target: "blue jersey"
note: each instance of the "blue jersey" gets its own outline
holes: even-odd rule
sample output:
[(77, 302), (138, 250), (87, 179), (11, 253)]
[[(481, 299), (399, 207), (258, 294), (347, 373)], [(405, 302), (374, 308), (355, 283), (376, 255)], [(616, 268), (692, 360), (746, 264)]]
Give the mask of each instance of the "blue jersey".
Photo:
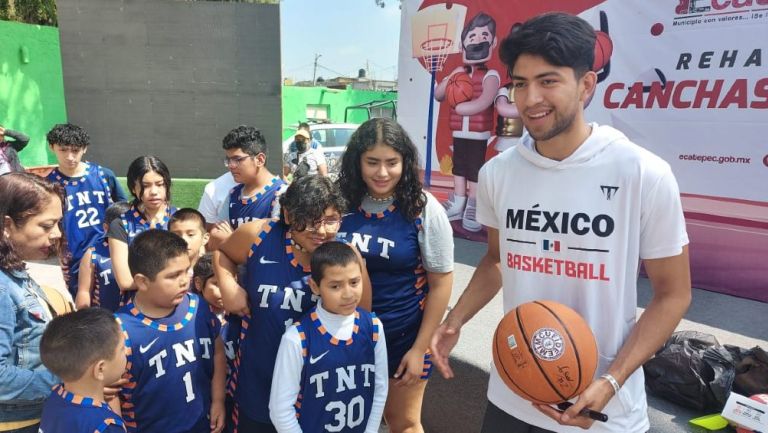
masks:
[(98, 239), (104, 235), (103, 222), (106, 210), (115, 200), (124, 199), (118, 195), (123, 192), (113, 191), (111, 185), (115, 185), (114, 175), (111, 171), (93, 163), (85, 163), (85, 172), (81, 177), (73, 178), (64, 175), (56, 168), (48, 175), (47, 179), (64, 187), (66, 194), (66, 211), (63, 218), (63, 224), (69, 255), (63, 262), (65, 278), (70, 292), (75, 295), (77, 291), (79, 263), (86, 250)]
[(229, 314), (224, 317), (221, 330), (221, 335), (223, 340), (227, 362), (227, 393), (230, 397), (234, 396), (235, 385), (236, 367), (235, 362), (237, 353), (239, 348), (242, 318), (234, 314)]
[(153, 224), (147, 221), (134, 203), (129, 210), (121, 215), (121, 219), (123, 227), (127, 233), (128, 243), (130, 245), (135, 237), (141, 232), (152, 229), (157, 229), (168, 230), (168, 223), (172, 215), (176, 212), (176, 208), (169, 205), (166, 208), (166, 212), (163, 218), (162, 222)]
[(236, 228), (242, 224), (258, 219), (271, 218), (280, 190), (286, 184), (278, 177), (274, 177), (271, 182), (255, 195), (248, 197), (243, 197), (242, 193), (244, 186), (243, 184), (238, 184), (230, 191), (229, 204), (229, 220), (231, 227)]
[(423, 311), (424, 301), (428, 293), (426, 273), (422, 265), (418, 234), (421, 229), (421, 220), (409, 221), (401, 214), (393, 203), (384, 213), (370, 214), (361, 210), (344, 216), (339, 234), (345, 241), (351, 243), (359, 249), (366, 263), (372, 286), (372, 309), (382, 321), (387, 336), (393, 335), (416, 320), (420, 321)]
[(129, 381), (120, 392), (123, 416), (129, 432), (156, 433), (210, 433), (209, 415), (211, 403), (211, 390), (214, 366), (213, 361), (216, 339), (219, 334), (220, 322), (208, 305), (195, 294), (187, 294), (171, 315), (160, 319), (150, 319), (143, 315), (132, 302), (120, 308), (116, 314), (124, 333), (128, 363), (125, 376)]
[(91, 248), (91, 261), (94, 273), (93, 278), (94, 283), (92, 293), (92, 306), (98, 306), (109, 310), (115, 312), (121, 304), (121, 293), (112, 270), (112, 266), (107, 239), (103, 238), (95, 243)]
[[(357, 247), (365, 260), (372, 287), (372, 309), (382, 322), (386, 336), (389, 374), (393, 375), (396, 371), (401, 359), (414, 343), (421, 325), (425, 300), (429, 290), (426, 274), (422, 264), (418, 235), (421, 228), (421, 218), (409, 222), (400, 212), (394, 203), (386, 211), (376, 214), (371, 214), (359, 209), (355, 212), (344, 216), (338, 235)], [(431, 371), (431, 362), (428, 354), (425, 358), (423, 378), (427, 379)]]
[(125, 433), (126, 429), (122, 418), (117, 414), (104, 402), (95, 402), (92, 398), (88, 398), (66, 391), (62, 385), (56, 385), (44, 405), (39, 429), (39, 433), (77, 433), (81, 432), (94, 433)]
[(342, 342), (327, 332), (314, 308), (296, 324), (301, 339), (304, 362), (301, 377), (301, 388), (296, 406), (299, 424), (303, 432), (330, 432), (361, 433), (365, 432), (373, 401), (375, 385), (375, 345), (378, 339), (378, 326), (372, 314), (358, 308), (356, 312), (352, 337)]
[(250, 301), (251, 315), (243, 317), (240, 346), (236, 361), (237, 373), (235, 396), (238, 411), (254, 421), (270, 423), (268, 404), (274, 366), (281, 337), (285, 330), (317, 303), (317, 297), (313, 295), (308, 283), (311, 271), (301, 265), (294, 256), (287, 227), (279, 221), (270, 221), (259, 235), (251, 248), (246, 264), (246, 290)]

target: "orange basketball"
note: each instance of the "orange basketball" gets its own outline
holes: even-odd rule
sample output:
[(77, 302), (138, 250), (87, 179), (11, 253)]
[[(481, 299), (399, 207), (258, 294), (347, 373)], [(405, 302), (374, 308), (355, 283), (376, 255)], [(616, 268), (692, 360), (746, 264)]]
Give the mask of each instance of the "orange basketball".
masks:
[(472, 99), (474, 91), (471, 77), (465, 73), (457, 73), (450, 77), (446, 89), (446, 100), (450, 106), (455, 108), (458, 104)]
[(596, 37), (594, 62), (592, 71), (599, 72), (610, 60), (613, 49), (613, 44), (609, 35), (601, 31), (596, 31), (595, 33)]
[(501, 377), (510, 389), (523, 398), (536, 403), (549, 404), (564, 402), (580, 394), (593, 380), (597, 364), (597, 345), (591, 330), (585, 321), (578, 313), (566, 306), (552, 301), (535, 301), (520, 305), (506, 314), (497, 327), (493, 341), (493, 357), (495, 366)]

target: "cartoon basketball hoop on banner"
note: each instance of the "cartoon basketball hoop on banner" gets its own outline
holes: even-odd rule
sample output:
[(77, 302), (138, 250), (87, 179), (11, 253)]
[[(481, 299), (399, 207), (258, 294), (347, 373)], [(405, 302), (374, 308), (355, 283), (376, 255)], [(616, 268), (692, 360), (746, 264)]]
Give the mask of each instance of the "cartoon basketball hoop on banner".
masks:
[(449, 39), (444, 37), (437, 37), (435, 38), (426, 40), (421, 45), (423, 52), (430, 53), (422, 56), (422, 61), (426, 69), (430, 72), (437, 72), (442, 70), (448, 54), (448, 49), (452, 46), (453, 42)]
[(460, 39), (461, 31), (466, 13), (466, 7), (462, 5), (444, 3), (431, 6), (418, 11), (412, 18), (412, 57), (420, 60), (427, 71), (431, 74), (426, 143), (424, 184), (429, 188), (431, 181), (432, 137), (434, 101), (434, 92), (436, 81), (436, 73), (442, 69), (449, 54), (459, 53), (461, 49)]

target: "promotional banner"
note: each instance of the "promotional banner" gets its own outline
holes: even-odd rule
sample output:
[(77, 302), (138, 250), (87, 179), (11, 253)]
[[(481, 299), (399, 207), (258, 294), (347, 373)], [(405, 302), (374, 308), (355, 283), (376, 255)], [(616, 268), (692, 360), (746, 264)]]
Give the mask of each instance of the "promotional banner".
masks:
[(587, 120), (617, 127), (634, 142), (654, 152), (671, 165), (679, 183), (691, 242), (690, 251), (694, 286), (768, 302), (768, 102), (768, 0), (672, 0), (653, 2), (638, 0), (553, 0), (548, 2), (475, 0), (404, 0), (400, 44), (398, 118), (419, 147), (427, 185), (445, 205), (456, 234), (473, 240), (485, 240), (484, 229), (475, 221), (474, 194), (478, 170), (486, 160), (516, 144), (524, 129), (515, 108), (506, 68), (498, 58), (498, 45), (514, 25), (543, 12), (562, 11), (579, 15), (594, 26), (597, 38), (594, 69), (598, 74), (598, 86), (585, 112)]

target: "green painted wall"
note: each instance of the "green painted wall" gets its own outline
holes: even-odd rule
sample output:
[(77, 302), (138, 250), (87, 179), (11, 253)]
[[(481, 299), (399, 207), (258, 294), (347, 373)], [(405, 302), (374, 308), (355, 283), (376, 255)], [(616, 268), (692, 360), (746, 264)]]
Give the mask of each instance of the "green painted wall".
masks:
[(0, 21), (0, 123), (9, 129), (21, 131), (31, 137), (29, 145), (19, 154), (23, 166), (47, 165), (55, 162), (55, 157), (48, 151), (45, 136), (53, 125), (67, 121), (58, 28), (53, 27)]
[[(397, 100), (397, 92), (370, 91), (349, 89), (345, 90), (340, 90), (318, 87), (282, 86), (283, 139), (289, 138), (293, 132), (291, 127), (302, 121), (306, 121), (306, 108), (308, 104), (326, 104), (330, 106), (329, 115), (330, 120), (335, 123), (344, 122), (345, 107), (357, 105), (377, 100)], [(348, 123), (361, 123), (367, 120), (366, 110), (352, 110), (348, 119)]]

